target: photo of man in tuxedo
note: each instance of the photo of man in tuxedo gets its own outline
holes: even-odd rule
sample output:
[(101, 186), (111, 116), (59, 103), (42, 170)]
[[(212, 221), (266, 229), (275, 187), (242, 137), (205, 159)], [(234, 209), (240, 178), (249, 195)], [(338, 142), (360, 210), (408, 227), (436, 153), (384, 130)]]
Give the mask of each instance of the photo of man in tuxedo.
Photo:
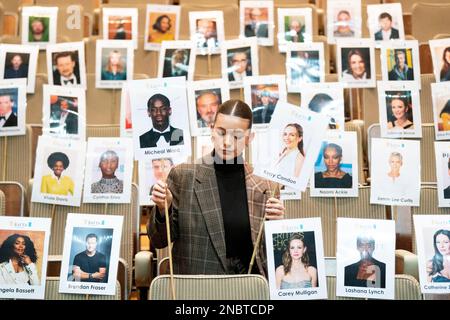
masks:
[(65, 51), (63, 52), (54, 53), (53, 77), (53, 81), (54, 85), (68, 86), (81, 85), (79, 70), (79, 64), (77, 63), (76, 52), (70, 51)]
[(5, 127), (16, 127), (18, 124), (18, 120), (17, 116), (13, 111), (14, 99), (12, 95), (5, 93), (0, 91), (0, 128)]
[(170, 100), (163, 94), (155, 94), (147, 101), (147, 112), (152, 121), (152, 129), (143, 134), (139, 137), (140, 141), (140, 148), (152, 148), (156, 147), (161, 148), (169, 146), (180, 145), (184, 145), (183, 134), (183, 130), (174, 127), (170, 125), (170, 117), (172, 113), (172, 109), (170, 104)]
[(375, 33), (375, 40), (379, 41), (383, 41), (393, 39), (399, 39), (399, 33), (398, 29), (392, 27), (392, 17), (389, 13), (385, 12), (382, 12), (378, 18), (379, 22), (380, 30)]
[(50, 124), (50, 132), (60, 134), (78, 134), (78, 112), (77, 99), (71, 99), (64, 97), (58, 97), (56, 102), (51, 105)]
[(345, 279), (344, 284), (345, 286), (360, 287), (365, 287), (386, 288), (385, 281), (386, 283), (386, 264), (373, 258), (373, 253), (375, 249), (375, 240), (369, 236), (357, 236), (357, 250), (359, 251), (361, 259), (357, 262), (345, 267)]
[(246, 37), (250, 37), (255, 36), (259, 38), (268, 38), (268, 25), (267, 21), (262, 21), (263, 10), (267, 11), (267, 8), (252, 8), (249, 13), (249, 16), (250, 20), (245, 26), (245, 35)]

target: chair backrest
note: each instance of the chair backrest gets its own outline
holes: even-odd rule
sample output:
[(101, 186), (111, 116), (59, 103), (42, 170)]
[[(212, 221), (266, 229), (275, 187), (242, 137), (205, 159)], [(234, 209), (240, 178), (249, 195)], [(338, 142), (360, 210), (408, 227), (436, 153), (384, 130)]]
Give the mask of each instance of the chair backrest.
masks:
[(421, 74), (421, 86), (420, 95), (421, 117), (422, 123), (434, 123), (433, 113), (433, 109), (431, 89), (431, 83), (435, 83), (435, 77), (433, 73), (429, 73), (427, 74)]
[[(450, 15), (450, 5), (447, 0), (443, 3), (424, 3), (420, 2), (414, 4), (412, 8), (412, 35), (420, 42), (425, 42), (433, 38), (436, 34), (448, 32), (448, 18)], [(436, 2), (440, 1), (432, 1)]]
[[(128, 284), (127, 272), (128, 266), (125, 260), (119, 257), (117, 276), (117, 280), (120, 285), (120, 298), (118, 299), (124, 300), (128, 300), (127, 282)], [(47, 277), (60, 277), (61, 268), (62, 260), (62, 255), (49, 255), (47, 265)]]
[(337, 198), (337, 216), (340, 217), (353, 218), (376, 219), (387, 219), (387, 213), (385, 205), (370, 204), (370, 186), (360, 186), (359, 189), (359, 193), (358, 197), (342, 198)]
[(23, 186), (19, 183), (14, 181), (0, 181), (0, 191), (2, 191), (4, 195), (6, 200), (4, 204), (5, 205), (3, 214), (7, 216), (24, 216), (25, 196), (25, 190)]
[[(263, 276), (251, 274), (252, 275), (174, 275), (176, 296), (176, 300), (269, 300), (269, 289), (267, 280)], [(167, 300), (171, 299), (170, 286), (170, 276), (166, 275), (155, 277), (150, 286), (149, 295), (149, 300)]]
[[(128, 263), (128, 292), (131, 288), (133, 259), (134, 255), (137, 250), (138, 238), (138, 228), (140, 221), (138, 191), (138, 186), (133, 183), (131, 193), (131, 203), (127, 204), (109, 204), (106, 209), (106, 204), (82, 203), (80, 207), (60, 206), (55, 206), (54, 210), (54, 214), (52, 222), (52, 230), (49, 249), (49, 254), (54, 255), (61, 255), (63, 250), (65, 226), (68, 213), (84, 213), (97, 214), (120, 215), (124, 217), (122, 232), (122, 236), (120, 248), (120, 256)], [(30, 207), (30, 217), (48, 217), (52, 218), (53, 205), (49, 204), (31, 202)]]
[(95, 295), (77, 294), (59, 293), (59, 277), (47, 277), (46, 281), (45, 300), (120, 300), (121, 296), (121, 291), (120, 284), (117, 280), (116, 291), (115, 295)]
[(5, 195), (1, 189), (0, 191), (0, 216), (4, 216), (5, 214), (5, 210), (6, 200)]
[(365, 159), (365, 155), (366, 153), (364, 141), (366, 140), (364, 136), (364, 124), (362, 121), (354, 120), (345, 123), (345, 131), (352, 131), (356, 132), (357, 137), (358, 159), (358, 170), (359, 180), (358, 178), (360, 184), (366, 184), (366, 179), (364, 170), (366, 166)]
[[(48, 78), (46, 73), (47, 71), (44, 73), (36, 73), (35, 90), (35, 94), (27, 94), (26, 122), (28, 124), (42, 124), (43, 116), (42, 110), (43, 98), (43, 85), (48, 83)], [(43, 61), (39, 61), (40, 64)]]

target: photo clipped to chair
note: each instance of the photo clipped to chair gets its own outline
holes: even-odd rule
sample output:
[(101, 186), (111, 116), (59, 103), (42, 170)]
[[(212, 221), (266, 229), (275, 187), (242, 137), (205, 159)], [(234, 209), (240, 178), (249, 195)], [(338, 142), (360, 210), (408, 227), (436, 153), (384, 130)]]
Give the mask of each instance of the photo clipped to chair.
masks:
[(443, 82), (450, 81), (450, 38), (441, 39), (429, 40), (429, 45), (433, 64), (433, 68), (436, 82)]
[(191, 139), (188, 116), (188, 107), (186, 93), (186, 81), (184, 77), (173, 77), (165, 79), (157, 78), (153, 79), (137, 80), (130, 82), (129, 89), (132, 114), (133, 130), (134, 154), (136, 160), (142, 160), (158, 158), (191, 156)]
[(378, 81), (377, 89), (378, 91), (378, 101), (381, 137), (386, 138), (418, 138), (422, 137), (422, 125), (420, 99), (420, 92), (416, 82), (406, 81)]
[(243, 0), (239, 2), (240, 16), (240, 37), (257, 37), (259, 46), (273, 46), (274, 42), (274, 1), (270, 0), (264, 1)]
[(405, 40), (405, 35), (404, 28), (402, 7), (401, 3), (387, 3), (383, 4), (373, 4), (367, 5), (367, 25), (369, 30), (370, 38), (374, 40), (377, 48), (384, 42), (390, 42), (390, 40)]
[(382, 43), (380, 48), (381, 58), (381, 69), (382, 79), (385, 81), (396, 81), (415, 82), (419, 90), (421, 89), (421, 85), (419, 51), (419, 44), (417, 40), (393, 40), (391, 41)]
[(161, 158), (149, 159), (138, 161), (139, 165), (139, 202), (141, 206), (151, 206), (155, 204), (151, 199), (151, 195), (153, 190), (153, 186), (160, 180), (166, 182), (170, 171), (174, 166), (184, 162), (187, 160), (186, 157), (178, 158), (169, 157), (165, 158)]
[(371, 180), (370, 203), (397, 206), (419, 206), (420, 194), (421, 173), (420, 166), (420, 141), (416, 140), (401, 140), (393, 139), (371, 138), (370, 172)]
[(102, 8), (103, 20), (102, 31), (104, 40), (131, 40), (133, 43), (134, 49), (138, 48), (138, 8)]
[(134, 52), (132, 40), (96, 40), (96, 71), (95, 75), (96, 83), (96, 88), (111, 89), (120, 89), (125, 81), (133, 79), (133, 69)]
[(337, 58), (336, 56), (339, 81), (343, 83), (346, 88), (376, 88), (375, 52), (375, 48), (373, 40), (366, 38), (356, 39), (348, 38), (350, 39), (340, 38), (337, 41)]
[(312, 8), (277, 8), (278, 18), (278, 33), (277, 35), (279, 52), (286, 52), (286, 43), (297, 43), (312, 42), (313, 40)]
[(28, 45), (6, 44), (0, 44), (0, 79), (9, 80), (19, 78), (27, 78), (27, 93), (33, 94), (35, 91), (35, 84), (39, 49), (37, 45)]
[(121, 92), (120, 116), (120, 137), (132, 137), (132, 123), (131, 108), (129, 92), (129, 86), (128, 82), (125, 82), (122, 87)]
[(22, 44), (33, 44), (38, 45), (41, 50), (44, 50), (48, 44), (55, 44), (57, 40), (57, 29), (58, 7), (23, 6), (21, 9), (22, 15), (21, 32)]
[(375, 299), (394, 299), (395, 291), (395, 241), (396, 237), (394, 220), (359, 219), (349, 218), (337, 218), (337, 245), (336, 296)]
[(47, 56), (47, 67), (48, 83), (52, 85), (75, 87), (80, 87), (86, 90), (87, 88), (84, 41), (79, 42), (61, 43), (52, 45), (48, 45), (46, 50)]
[(145, 27), (144, 50), (159, 51), (162, 41), (171, 41), (178, 40), (179, 35), (180, 13), (181, 7), (178, 5), (147, 4), (146, 9), (146, 22)]
[(431, 92), (433, 105), (433, 109), (435, 132), (435, 136), (436, 140), (446, 140), (450, 139), (450, 82), (441, 82), (439, 83), (431, 83)]
[(344, 131), (345, 127), (344, 102), (344, 88), (342, 83), (336, 82), (325, 82), (323, 83), (310, 83), (306, 86), (302, 86), (300, 89), (301, 99), (301, 108), (306, 108), (310, 110), (327, 116), (329, 120), (328, 129), (335, 130)]
[(312, 42), (310, 43), (288, 43), (286, 46), (286, 75), (288, 92), (300, 92), (302, 87), (306, 87), (305, 84), (323, 82), (325, 81), (324, 46), (323, 42)]
[(413, 215), (413, 220), (415, 233), (420, 285), (422, 293), (433, 294), (450, 294), (450, 221), (448, 215), (430, 215)]
[(81, 195), (83, 180), (86, 143), (84, 140), (77, 141), (47, 136), (42, 135), (38, 137), (32, 196), (30, 201), (35, 202), (69, 206), (75, 206), (79, 207), (81, 202)]
[(61, 269), (59, 291), (61, 293), (101, 295), (116, 295), (117, 273), (120, 252), (120, 245), (123, 222), (123, 216), (119, 215), (114, 215), (74, 213), (68, 213), (65, 230), (64, 245)]
[(319, 218), (307, 218), (303, 219), (289, 219), (277, 221), (265, 221), (265, 236), (267, 255), (267, 265), (269, 281), (270, 297), (273, 300), (300, 300), (323, 299), (327, 299), (327, 285), (325, 273), (325, 266), (321, 219)]
[(26, 79), (23, 78), (16, 79), (0, 80), (0, 136), (12, 136), (25, 135), (26, 131), (26, 109), (27, 105), (26, 84)]
[(248, 76), (259, 76), (258, 46), (256, 37), (252, 37), (250, 38), (237, 39), (224, 41), (221, 52), (222, 78), (229, 82), (230, 89), (243, 88), (243, 79)]
[(44, 299), (45, 295), (47, 262), (51, 224), (51, 218), (0, 216), (0, 291), (2, 299)]
[(285, 75), (268, 75), (266, 76), (253, 76), (244, 78), (244, 101), (252, 108), (253, 122), (252, 128), (257, 129), (267, 129), (272, 118), (272, 116), (279, 102), (287, 102), (287, 97)]
[(362, 32), (361, 2), (361, 0), (327, 0), (326, 15), (327, 13), (327, 23), (326, 27), (327, 33), (327, 40), (329, 44), (335, 44), (337, 38), (361, 38)]
[(434, 143), (436, 166), (437, 189), (438, 195), (438, 207), (450, 207), (450, 142), (445, 141), (435, 141)]
[(309, 179), (311, 174), (320, 149), (320, 144), (325, 136), (328, 120), (325, 116), (296, 106), (285, 102), (280, 102), (272, 117), (268, 130), (270, 132), (265, 147), (271, 150), (269, 157), (256, 163), (254, 173), (257, 175), (300, 191), (305, 191)]
[(162, 41), (159, 57), (158, 74), (158, 78), (183, 77), (190, 82), (194, 79), (195, 65), (196, 60), (195, 45), (192, 41), (186, 40), (180, 40), (176, 41)]
[(195, 43), (195, 54), (209, 55), (214, 54), (220, 54), (221, 50), (220, 47), (225, 39), (224, 30), (224, 22), (223, 11), (189, 11), (189, 21), (190, 39)]
[(42, 134), (55, 137), (76, 140), (80, 140), (84, 141), (86, 136), (86, 91), (82, 88), (47, 85), (43, 85), (43, 119)]
[(89, 137), (87, 145), (86, 164), (86, 168), (83, 193), (83, 203), (131, 203), (131, 190), (133, 170), (133, 147), (132, 138), (125, 138), (101, 137), (103, 138)]
[(204, 80), (189, 82), (187, 84), (187, 90), (189, 105), (189, 115), (191, 132), (192, 136), (207, 135), (211, 135), (211, 126), (212, 126), (219, 107), (222, 103), (230, 99), (228, 82), (221, 78), (218, 79)]
[(314, 166), (314, 173), (310, 180), (310, 191), (312, 197), (358, 197), (358, 149), (356, 132), (342, 132), (329, 130), (326, 137), (323, 141), (319, 154)]

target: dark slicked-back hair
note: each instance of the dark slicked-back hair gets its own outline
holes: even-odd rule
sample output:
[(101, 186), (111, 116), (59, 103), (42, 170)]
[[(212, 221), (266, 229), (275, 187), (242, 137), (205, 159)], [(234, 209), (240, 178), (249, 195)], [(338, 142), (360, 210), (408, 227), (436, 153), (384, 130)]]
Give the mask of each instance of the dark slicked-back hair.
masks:
[(250, 107), (244, 102), (240, 100), (235, 100), (234, 99), (226, 101), (220, 105), (215, 118), (214, 122), (215, 122), (219, 113), (221, 114), (233, 116), (249, 120), (249, 129), (251, 129), (252, 123), (252, 112)]

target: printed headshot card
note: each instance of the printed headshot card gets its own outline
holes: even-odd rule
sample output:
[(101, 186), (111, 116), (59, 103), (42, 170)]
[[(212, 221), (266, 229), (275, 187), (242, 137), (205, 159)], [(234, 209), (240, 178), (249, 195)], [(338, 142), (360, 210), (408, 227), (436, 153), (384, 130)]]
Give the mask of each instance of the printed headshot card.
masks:
[(123, 221), (123, 216), (112, 215), (78, 214), (68, 213), (65, 231), (63, 255), (61, 268), (59, 291), (61, 293), (100, 295), (115, 295), (116, 291), (116, 286), (121, 236)]
[(0, 80), (0, 136), (10, 136), (25, 135), (26, 131), (26, 109), (27, 105), (26, 84), (26, 78), (18, 78), (20, 79)]
[(313, 36), (312, 13), (312, 8), (277, 8), (278, 16), (278, 47), (280, 52), (286, 52), (286, 43), (294, 43), (313, 42)]
[(86, 136), (86, 94), (84, 88), (43, 85), (43, 128), (42, 126), (43, 135), (47, 135), (62, 138), (67, 138), (84, 141)]
[(35, 91), (35, 82), (39, 49), (38, 45), (28, 45), (6, 44), (0, 44), (0, 79), (4, 79), (6, 80), (20, 78), (27, 78), (27, 93), (33, 94)]
[(86, 142), (83, 140), (78, 141), (58, 138), (43, 135), (38, 137), (32, 195), (31, 201), (58, 205), (73, 206), (79, 207), (81, 202), (81, 195), (83, 180)]
[(47, 56), (47, 67), (48, 83), (54, 85), (76, 87), (81, 87), (87, 90), (86, 74), (84, 42), (80, 41), (81, 42), (61, 43), (52, 45), (48, 45), (46, 50)]
[[(195, 137), (194, 159), (198, 159), (203, 157), (209, 154), (211, 154), (214, 148), (214, 145), (211, 138), (211, 135), (203, 135), (199, 136)], [(245, 159), (245, 149), (243, 152), (243, 156)]]
[(146, 22), (144, 44), (144, 49), (146, 50), (159, 51), (161, 46), (162, 41), (173, 41), (178, 40), (179, 35), (180, 13), (181, 7), (178, 5), (147, 4), (146, 13)]
[(398, 206), (419, 206), (421, 177), (420, 172), (420, 141), (416, 140), (400, 140), (392, 139), (372, 138), (371, 147), (370, 169), (371, 183), (370, 203)]
[(450, 294), (450, 220), (448, 215), (430, 215), (413, 215), (413, 219), (415, 232), (416, 244), (418, 258), (419, 276), (420, 284), (422, 293), (431, 294)]
[(267, 128), (279, 101), (287, 102), (287, 97), (285, 75), (267, 75), (265, 76), (253, 76), (244, 78), (244, 98), (246, 103), (251, 107), (253, 116), (253, 128), (258, 129), (263, 129)]
[(328, 130), (329, 129), (344, 131), (345, 127), (345, 123), (344, 89), (343, 84), (338, 82), (326, 82), (322, 83), (311, 83), (306, 86), (301, 87), (300, 91), (301, 95), (301, 108), (307, 108), (312, 111), (323, 114), (329, 118)]
[(375, 40), (377, 47), (383, 42), (400, 39), (404, 41), (405, 37), (402, 7), (401, 3), (385, 3), (383, 4), (377, 4), (367, 5), (368, 26), (371, 39)]
[(125, 82), (122, 87), (121, 92), (120, 116), (120, 137), (132, 137), (132, 125), (131, 108), (129, 92), (129, 86), (128, 82)]
[(348, 218), (337, 218), (337, 259), (336, 296), (351, 297), (374, 299), (394, 299), (395, 293), (395, 220), (360, 219)]
[(207, 54), (218, 54), (221, 52), (220, 47), (225, 39), (224, 30), (224, 24), (223, 11), (191, 11), (189, 14), (189, 18), (191, 41), (195, 42), (195, 53), (204, 55)]
[(270, 296), (271, 300), (296, 300), (327, 299), (327, 290), (321, 220), (320, 218), (307, 218), (305, 219), (288, 219), (276, 221), (265, 221), (265, 235), (267, 255), (267, 264), (269, 280)]
[(434, 73), (436, 82), (441, 82), (450, 81), (450, 38), (443, 39), (429, 40), (429, 44), (432, 58)]
[(376, 87), (375, 54), (374, 42), (370, 39), (365, 38), (363, 39), (337, 39), (337, 59), (338, 77), (340, 82), (343, 82), (346, 88), (365, 88)]
[(244, 0), (239, 2), (240, 14), (240, 33), (241, 37), (257, 37), (258, 41), (258, 45), (265, 46), (273, 46), (274, 30), (274, 12), (273, 14), (274, 3), (272, 0), (262, 1), (250, 1)]
[(416, 82), (420, 90), (421, 87), (419, 49), (418, 40), (393, 40), (388, 42), (383, 42), (381, 45), (381, 59), (382, 79), (385, 81), (412, 81)]
[(446, 140), (450, 139), (450, 82), (441, 82), (439, 83), (431, 83), (431, 89), (433, 106), (433, 110), (435, 130), (435, 134), (436, 140)]
[(361, 4), (361, 0), (327, 0), (327, 14), (326, 21), (327, 39), (329, 44), (335, 44), (338, 38), (362, 38), (362, 25)]
[(270, 133), (269, 138), (266, 143), (266, 148), (270, 148), (271, 152), (269, 157), (255, 164), (255, 174), (257, 175), (300, 191), (305, 191), (309, 179), (311, 174), (320, 149), (320, 144), (324, 137), (328, 123), (328, 119), (323, 115), (304, 109), (285, 102), (280, 102), (274, 113), (268, 129)]
[(2, 216), (0, 218), (0, 290), (2, 299), (45, 299), (46, 276), (49, 241), (51, 229), (51, 218), (46, 218)]
[(310, 181), (310, 191), (312, 197), (358, 197), (358, 182), (357, 139), (356, 132), (348, 132), (328, 131), (326, 137), (323, 142), (317, 159), (314, 166), (314, 175)]
[(132, 138), (94, 138), (92, 137), (88, 139), (87, 148), (85, 177), (84, 184), (83, 203), (131, 203), (131, 190), (133, 170), (133, 147)]
[(205, 135), (211, 135), (211, 126), (212, 126), (219, 107), (222, 103), (230, 99), (228, 82), (220, 78), (218, 79), (205, 80), (189, 82), (187, 84), (187, 89), (189, 105), (189, 111), (190, 125), (192, 136)]
[(96, 40), (96, 88), (113, 89), (121, 88), (124, 82), (133, 79), (134, 65), (133, 66), (134, 56), (133, 42), (129, 40), (124, 40), (120, 41), (116, 40)]
[(408, 81), (379, 81), (377, 86), (378, 94), (379, 115), (381, 132), (381, 137), (390, 138), (417, 138), (422, 137), (421, 112), (420, 103), (420, 92), (416, 82)]
[(137, 80), (130, 82), (129, 87), (130, 100), (132, 113), (134, 152), (136, 160), (141, 160), (166, 157), (186, 157), (191, 155), (191, 139), (188, 115), (188, 106), (186, 92), (186, 82), (184, 77), (174, 77), (165, 79), (157, 78), (153, 79)]
[(259, 76), (258, 48), (257, 39), (253, 37), (251, 38), (237, 39), (224, 41), (221, 52), (222, 68), (222, 75), (229, 83), (230, 89), (243, 88), (243, 79), (248, 76)]
[(134, 45), (134, 49), (137, 49), (138, 45), (138, 8), (102, 8), (103, 22), (103, 40), (132, 40)]
[(192, 81), (194, 78), (196, 56), (195, 53), (195, 47), (193, 42), (188, 40), (179, 40), (177, 41), (163, 41), (161, 46), (159, 58), (158, 78), (179, 77), (183, 77), (187, 80)]
[(21, 9), (22, 15), (21, 34), (22, 44), (33, 44), (38, 45), (40, 49), (45, 49), (47, 45), (56, 43), (57, 37), (57, 29), (58, 7), (23, 6)]
[(310, 43), (288, 43), (286, 47), (286, 72), (288, 92), (300, 92), (301, 88), (307, 83), (325, 82), (324, 46), (322, 42)]
[(436, 171), (437, 182), (438, 198), (438, 207), (450, 207), (450, 142), (444, 141), (436, 142), (434, 144), (435, 149)]

